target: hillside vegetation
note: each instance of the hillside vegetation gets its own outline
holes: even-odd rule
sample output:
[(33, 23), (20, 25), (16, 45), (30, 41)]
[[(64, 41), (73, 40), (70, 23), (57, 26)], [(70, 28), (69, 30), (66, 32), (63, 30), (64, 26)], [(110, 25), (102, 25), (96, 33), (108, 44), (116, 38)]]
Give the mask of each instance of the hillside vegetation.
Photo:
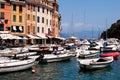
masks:
[[(103, 33), (101, 34), (101, 38), (106, 39), (106, 37), (108, 38), (117, 38), (120, 39), (120, 20), (117, 20), (117, 22), (112, 24), (111, 27), (105, 31), (103, 31)], [(107, 31), (107, 32), (106, 32)], [(107, 36), (106, 36), (107, 35)]]

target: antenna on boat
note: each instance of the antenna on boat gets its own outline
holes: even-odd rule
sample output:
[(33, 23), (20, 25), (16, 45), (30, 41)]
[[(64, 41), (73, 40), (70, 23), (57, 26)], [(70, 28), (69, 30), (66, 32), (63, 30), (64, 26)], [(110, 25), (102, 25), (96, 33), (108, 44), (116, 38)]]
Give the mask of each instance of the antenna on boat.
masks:
[[(86, 22), (86, 10), (84, 8), (83, 17), (83, 23), (85, 26)], [(86, 32), (84, 32), (84, 40), (86, 37)]]
[(92, 28), (92, 33), (91, 37), (93, 40), (93, 32), (94, 34), (93, 30), (93, 26)]
[(73, 12), (72, 14), (72, 18), (71, 23), (72, 29), (73, 33), (72, 31), (72, 36), (74, 36), (74, 29), (73, 18)]
[(108, 37), (107, 31), (108, 33), (107, 29), (108, 31), (107, 26), (107, 18), (106, 21), (106, 41)]

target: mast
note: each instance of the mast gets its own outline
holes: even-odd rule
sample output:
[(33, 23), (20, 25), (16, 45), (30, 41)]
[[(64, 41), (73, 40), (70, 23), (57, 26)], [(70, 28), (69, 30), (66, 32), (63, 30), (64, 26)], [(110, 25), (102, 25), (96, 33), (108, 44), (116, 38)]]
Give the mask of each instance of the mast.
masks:
[[(86, 22), (86, 9), (84, 9), (83, 16), (83, 23), (85, 26)], [(84, 40), (87, 36), (86, 35), (86, 31), (84, 31)]]
[(74, 29), (73, 18), (73, 14), (72, 12), (72, 17), (71, 24), (73, 32), (72, 31), (72, 36), (76, 36), (74, 34)]
[(108, 31), (107, 26), (107, 18), (106, 21), (106, 41), (108, 37), (107, 31), (108, 33), (107, 29)]

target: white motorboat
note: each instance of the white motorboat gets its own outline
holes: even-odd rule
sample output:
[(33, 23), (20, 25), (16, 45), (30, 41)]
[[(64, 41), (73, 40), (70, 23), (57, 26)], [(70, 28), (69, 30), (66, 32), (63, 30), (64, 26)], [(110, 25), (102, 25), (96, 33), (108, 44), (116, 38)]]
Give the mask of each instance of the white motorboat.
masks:
[(96, 56), (98, 51), (92, 50), (85, 50), (77, 49), (76, 52), (77, 52), (76, 57), (80, 58), (84, 58)]
[(73, 56), (72, 55), (67, 53), (62, 53), (64, 54), (45, 54), (43, 58), (40, 62), (46, 62), (44, 63), (48, 62), (46, 63), (51, 62), (55, 62), (67, 60), (71, 60), (69, 59)]
[(99, 57), (101, 58), (88, 59), (78, 59), (78, 61), (80, 68), (85, 69), (97, 69), (106, 67), (110, 65), (113, 61), (113, 57)]
[(2, 56), (0, 59), (0, 73), (10, 72), (24, 70), (25, 69), (32, 68), (32, 67), (35, 63), (35, 61), (36, 63), (35, 58), (29, 58), (21, 60), (17, 59), (12, 59), (5, 57), (3, 58)]

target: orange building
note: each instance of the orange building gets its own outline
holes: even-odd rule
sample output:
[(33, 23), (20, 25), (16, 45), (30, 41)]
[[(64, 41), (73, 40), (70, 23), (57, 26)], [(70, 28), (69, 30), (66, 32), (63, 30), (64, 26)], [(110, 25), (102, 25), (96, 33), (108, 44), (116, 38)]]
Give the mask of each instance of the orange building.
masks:
[(10, 4), (4, 0), (0, 0), (0, 31), (9, 31), (10, 29)]
[(61, 26), (60, 27), (61, 22), (60, 24), (61, 18), (61, 16), (58, 11), (59, 11), (58, 8), (59, 6), (57, 0), (50, 0), (53, 2), (51, 2), (53, 6), (52, 16), (53, 14), (52, 19), (52, 26), (53, 24), (52, 29), (52, 35), (53, 33), (55, 37), (56, 37), (60, 36)]
[(36, 18), (37, 14), (36, 9), (36, 5), (39, 4), (39, 0), (26, 0), (26, 34), (36, 35), (36, 25), (37, 27)]

